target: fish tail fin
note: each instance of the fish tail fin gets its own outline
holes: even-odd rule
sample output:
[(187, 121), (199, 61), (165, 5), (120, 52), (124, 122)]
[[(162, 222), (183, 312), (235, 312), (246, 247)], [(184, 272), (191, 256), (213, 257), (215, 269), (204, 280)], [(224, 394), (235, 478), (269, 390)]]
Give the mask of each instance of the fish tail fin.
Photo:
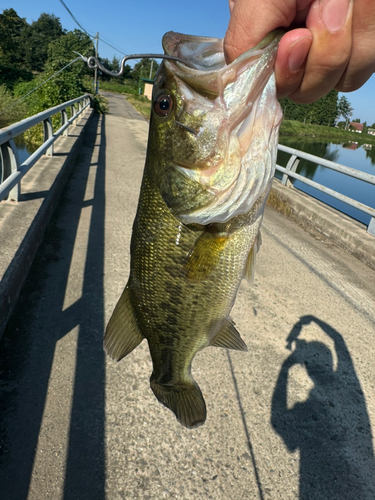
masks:
[(184, 426), (191, 429), (198, 427), (204, 423), (206, 419), (206, 406), (203, 396), (199, 387), (192, 377), (189, 381), (182, 381), (172, 385), (159, 384), (151, 375), (150, 383), (151, 388), (159, 402), (173, 411), (178, 421)]
[(127, 355), (141, 343), (144, 338), (139, 329), (130, 300), (130, 292), (127, 285), (114, 310), (106, 329), (104, 340), (104, 348), (107, 354), (115, 360), (119, 361)]

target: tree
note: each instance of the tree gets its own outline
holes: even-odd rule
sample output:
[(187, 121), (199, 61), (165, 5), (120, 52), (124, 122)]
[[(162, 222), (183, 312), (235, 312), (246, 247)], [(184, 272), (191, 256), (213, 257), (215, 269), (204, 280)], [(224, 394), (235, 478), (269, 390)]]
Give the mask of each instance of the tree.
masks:
[(342, 116), (345, 119), (346, 123), (346, 127), (347, 129), (349, 123), (349, 119), (352, 114), (353, 109), (350, 104), (348, 100), (345, 96), (341, 96), (338, 101), (338, 117)]
[(50, 43), (58, 39), (67, 33), (63, 29), (59, 18), (52, 14), (42, 13), (37, 21), (33, 22), (23, 33), (22, 40), (24, 47), (25, 59), (25, 63), (28, 69), (35, 71), (43, 71), (45, 63), (47, 62), (48, 56), (48, 48)]
[[(131, 74), (134, 79), (149, 78), (150, 78), (150, 71), (151, 73), (151, 79), (154, 77), (156, 72), (159, 67), (158, 63), (154, 60), (152, 60), (148, 58), (142, 58), (140, 62), (136, 63)], [(151, 70), (151, 65), (152, 67), (152, 73)]]
[[(104, 67), (110, 71), (117, 73), (120, 71), (120, 59), (115, 56), (114, 55), (111, 62), (108, 58), (100, 58), (101, 63)], [(99, 71), (99, 76), (102, 81), (108, 81), (113, 79), (118, 80), (118, 79), (122, 80), (125, 78), (131, 78), (131, 73), (132, 69), (131, 69), (130, 65), (126, 64), (124, 70), (124, 74), (119, 77), (116, 76), (114, 77), (104, 72)]]
[(308, 104), (296, 104), (288, 98), (283, 98), (279, 100), (284, 114), (285, 119), (295, 120), (306, 123), (318, 124), (319, 125), (333, 126), (337, 118), (338, 111), (337, 106), (337, 99), (338, 93), (335, 89), (327, 94), (327, 95), (315, 102)]
[(0, 63), (6, 65), (14, 66), (21, 69), (23, 67), (24, 57), (22, 42), (22, 34), (28, 27), (26, 20), (19, 17), (16, 11), (12, 8), (4, 10), (0, 17)]
[[(62, 72), (55, 77), (44, 84), (28, 98), (29, 116), (79, 96), (86, 92), (83, 82), (83, 76), (88, 73), (92, 77), (92, 72), (83, 61), (77, 61), (68, 67)], [(79, 30), (75, 30), (62, 36), (49, 44), (48, 53), (48, 59), (45, 65), (45, 71), (37, 76), (32, 82), (24, 83), (17, 85), (14, 90), (15, 94), (21, 97), (37, 86), (45, 81), (73, 60), (76, 56), (73, 51), (89, 56), (94, 54), (94, 47), (91, 39)]]

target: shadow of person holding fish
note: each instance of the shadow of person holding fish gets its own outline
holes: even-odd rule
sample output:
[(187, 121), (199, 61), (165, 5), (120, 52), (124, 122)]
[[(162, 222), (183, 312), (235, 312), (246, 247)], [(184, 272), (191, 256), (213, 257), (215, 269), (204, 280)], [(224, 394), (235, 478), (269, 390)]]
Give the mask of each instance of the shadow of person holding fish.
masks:
[[(300, 475), (299, 496), (300, 500), (341, 499), (339, 500), (368, 499), (375, 497), (375, 466), (371, 428), (363, 393), (348, 350), (341, 334), (324, 322), (313, 316), (305, 316), (294, 326), (287, 340), (289, 350), (294, 342), (297, 347), (283, 364), (277, 381), (272, 400), (271, 421), (273, 428), (283, 439), (289, 451), (300, 450)], [(306, 401), (297, 403), (290, 409), (287, 404), (288, 371), (296, 364), (303, 365), (314, 384)], [(308, 342), (298, 338), (304, 326), (313, 322), (314, 321), (333, 342), (337, 357), (337, 367), (334, 371), (332, 351), (323, 343), (316, 341)]]

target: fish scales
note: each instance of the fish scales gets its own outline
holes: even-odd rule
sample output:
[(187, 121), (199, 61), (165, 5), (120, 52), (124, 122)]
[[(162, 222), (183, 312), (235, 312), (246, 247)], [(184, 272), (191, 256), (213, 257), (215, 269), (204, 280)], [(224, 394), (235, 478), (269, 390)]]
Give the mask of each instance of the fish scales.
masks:
[[(274, 151), (269, 151), (269, 145), (260, 143), (265, 131), (256, 132), (256, 116), (252, 120), (252, 130), (246, 130), (256, 147), (253, 156), (258, 162), (259, 148), (263, 151), (267, 168), (258, 167), (259, 175), (242, 173), (250, 143), (241, 154), (241, 137), (237, 137), (239, 127), (250, 115), (234, 109), (234, 123), (230, 130), (230, 111), (221, 96), (227, 86), (217, 81), (220, 70), (211, 70), (217, 77), (207, 76), (207, 88), (201, 83), (192, 82), (192, 75), (178, 65), (164, 62), (155, 80), (153, 99), (154, 109), (151, 118), (148, 148), (137, 213), (134, 222), (131, 246), (131, 269), (128, 283), (115, 309), (106, 331), (105, 346), (107, 353), (118, 360), (125, 356), (145, 338), (148, 342), (153, 365), (151, 387), (158, 400), (173, 411), (180, 422), (190, 429), (201, 425), (206, 420), (206, 407), (202, 394), (191, 373), (192, 360), (198, 351), (210, 345), (246, 350), (246, 346), (237, 331), (229, 315), (243, 276), (250, 276), (265, 204), (274, 172), (268, 163), (274, 161)], [(165, 35), (164, 46), (166, 53), (171, 42), (176, 56), (183, 45), (185, 58), (189, 55), (188, 45), (192, 43), (190, 62), (197, 60), (195, 37), (180, 35), (178, 45), (174, 33)], [(274, 116), (267, 110), (269, 126), (268, 140), (275, 141), (281, 115), (274, 95)], [(266, 60), (260, 70), (265, 86), (273, 74)], [(216, 49), (215, 55), (222, 49), (221, 40), (204, 38), (203, 42)], [(202, 107), (206, 106), (206, 116), (194, 107), (194, 101), (204, 92)], [(257, 91), (255, 99), (264, 104), (268, 100)], [(278, 35), (272, 35), (271, 42), (274, 54)], [(242, 69), (247, 60), (244, 56), (239, 62)], [(250, 201), (246, 199), (252, 190), (256, 193)], [(220, 206), (225, 206), (225, 211), (220, 215)], [(217, 203), (218, 194), (223, 203)], [(271, 59), (266, 49), (264, 54)], [(257, 189), (263, 183), (265, 188)]]

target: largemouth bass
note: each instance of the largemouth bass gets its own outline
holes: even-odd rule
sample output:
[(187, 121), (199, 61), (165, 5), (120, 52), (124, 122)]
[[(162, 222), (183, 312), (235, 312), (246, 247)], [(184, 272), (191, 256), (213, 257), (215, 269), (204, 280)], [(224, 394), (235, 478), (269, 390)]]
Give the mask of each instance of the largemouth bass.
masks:
[(229, 65), (225, 63), (222, 39), (191, 36), (170, 32), (163, 37), (163, 47), (166, 54), (177, 56), (194, 65), (195, 70), (179, 62), (163, 61), (154, 81), (149, 136), (146, 160), (137, 213), (134, 223), (131, 244), (131, 267), (129, 280), (108, 324), (104, 343), (106, 352), (118, 362), (147, 338), (153, 365), (150, 385), (158, 400), (173, 411), (182, 425), (193, 428), (203, 424), (206, 418), (206, 405), (200, 389), (191, 374), (192, 361), (198, 351), (208, 346), (216, 346), (246, 351), (246, 346), (229, 315), (242, 278), (251, 278), (256, 250), (260, 243), (259, 231), (275, 168), (279, 125), (282, 115), (276, 96), (273, 68), (280, 34), (276, 31)]

